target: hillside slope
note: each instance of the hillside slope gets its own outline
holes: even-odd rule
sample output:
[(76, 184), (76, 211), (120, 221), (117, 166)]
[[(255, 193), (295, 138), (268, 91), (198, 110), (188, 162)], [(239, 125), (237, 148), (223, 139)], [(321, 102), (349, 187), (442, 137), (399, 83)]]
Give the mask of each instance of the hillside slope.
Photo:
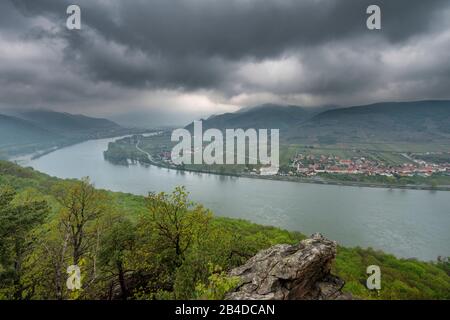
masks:
[[(277, 128), (283, 130), (296, 126), (309, 119), (317, 113), (317, 111), (313, 109), (309, 109), (291, 105), (287, 106), (270, 104), (263, 105), (238, 111), (234, 113), (227, 113), (219, 115), (214, 115), (203, 121), (203, 127), (206, 129), (210, 128), (227, 129), (239, 128), (246, 129), (250, 128), (261, 129), (265, 129)], [(192, 130), (192, 123), (186, 127)]]
[(323, 112), (315, 116), (305, 123), (299, 126), (291, 128), (288, 135), (291, 140), (307, 140), (319, 142), (321, 137), (328, 137), (332, 140), (339, 142), (357, 141), (370, 143), (382, 141), (386, 142), (397, 141), (426, 143), (441, 140), (446, 140), (450, 138), (450, 101), (419, 101), (398, 103), (391, 102), (331, 110)]
[(40, 111), (17, 112), (12, 115), (0, 115), (0, 157), (3, 158), (35, 152), (39, 150), (45, 150), (70, 144), (85, 140), (105, 137), (116, 136), (129, 133), (130, 130), (122, 127), (115, 123), (106, 119), (88, 117), (83, 115), (75, 115), (50, 111)]
[(95, 118), (82, 115), (76, 115), (67, 113), (63, 113), (51, 111), (28, 111), (26, 112), (21, 112), (18, 116), (31, 122), (41, 127), (44, 127), (51, 131), (56, 132), (62, 135), (70, 137), (82, 135), (97, 132), (113, 131), (122, 128), (117, 124), (109, 120), (100, 118)]
[[(369, 144), (383, 142), (387, 143), (396, 142), (422, 143), (445, 142), (450, 141), (450, 101), (417, 101), (415, 102), (390, 102), (344, 108), (334, 108), (327, 110), (311, 108), (311, 109), (294, 106), (265, 105), (236, 112), (213, 116), (203, 121), (204, 129), (211, 128), (226, 129), (241, 128), (245, 129), (254, 128), (280, 129), (280, 140), (292, 144), (328, 144), (356, 142)], [(187, 128), (192, 130), (192, 123)]]
[(29, 121), (10, 116), (0, 115), (0, 151), (7, 153), (14, 154), (19, 152), (23, 149), (30, 150), (34, 150), (36, 146), (55, 144), (59, 142), (63, 137), (56, 133), (40, 127)]

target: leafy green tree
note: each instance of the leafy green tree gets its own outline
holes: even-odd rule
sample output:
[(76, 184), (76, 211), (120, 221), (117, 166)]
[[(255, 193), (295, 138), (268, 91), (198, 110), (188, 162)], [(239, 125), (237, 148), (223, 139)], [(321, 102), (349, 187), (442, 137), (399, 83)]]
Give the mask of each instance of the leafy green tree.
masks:
[(17, 299), (24, 299), (24, 293), (27, 288), (22, 281), (24, 272), (23, 267), (23, 263), (27, 254), (33, 250), (36, 239), (33, 239), (33, 232), (35, 228), (43, 223), (49, 211), (48, 203), (44, 200), (35, 200), (26, 193), (19, 198), (15, 190), (9, 187), (2, 187), (0, 190), (0, 279), (2, 284), (11, 284), (11, 289), (12, 298)]
[[(209, 210), (188, 200), (188, 194), (183, 187), (177, 187), (171, 194), (163, 193), (156, 194), (150, 193), (146, 199), (147, 209), (139, 221), (137, 228), (138, 239), (136, 247), (133, 251), (132, 263), (136, 272), (146, 279), (146, 284), (134, 294), (140, 298), (174, 298), (177, 294), (174, 290), (175, 283), (185, 275), (194, 274), (190, 281), (181, 281), (177, 288), (184, 292), (189, 291), (191, 296), (195, 285), (195, 276), (198, 272), (197, 259), (190, 259), (198, 253), (200, 240), (208, 236), (209, 225), (212, 216)], [(201, 262), (200, 267), (205, 263)]]
[(66, 270), (69, 265), (78, 265), (81, 270), (82, 289), (70, 292), (65, 296), (73, 299), (77, 299), (95, 294), (95, 286), (99, 276), (98, 263), (98, 254), (100, 250), (100, 242), (102, 230), (101, 222), (103, 217), (112, 210), (110, 199), (105, 192), (95, 189), (87, 177), (82, 180), (58, 183), (53, 190), (58, 206), (58, 211), (56, 219), (56, 227), (51, 228), (55, 233), (50, 236), (50, 241), (44, 244), (49, 254), (53, 256), (53, 266), (56, 294), (58, 299), (64, 298)]
[(197, 240), (205, 234), (212, 216), (211, 212), (203, 207), (188, 200), (188, 194), (184, 187), (176, 187), (172, 194), (168, 194), (163, 192), (158, 194), (150, 193), (147, 198), (147, 204), (151, 217), (151, 221), (158, 234), (165, 245), (174, 251), (179, 263), (183, 260), (186, 252)]
[(240, 281), (239, 277), (230, 277), (224, 272), (220, 266), (215, 266), (209, 263), (209, 273), (208, 280), (207, 284), (200, 282), (196, 286), (194, 295), (196, 299), (207, 300), (219, 300), (224, 299), (226, 294), (238, 285)]
[(115, 283), (118, 283), (120, 288), (120, 297), (123, 299), (127, 299), (130, 294), (126, 278), (127, 273), (134, 270), (128, 270), (127, 268), (129, 256), (135, 246), (136, 236), (135, 226), (128, 219), (119, 217), (111, 220), (107, 227), (107, 231), (103, 234), (101, 243), (100, 260), (103, 271), (114, 279), (111, 283), (111, 287), (113, 287)]
[(95, 189), (87, 177), (79, 181), (61, 184), (55, 190), (60, 207), (59, 218), (61, 224), (70, 242), (72, 255), (73, 264), (77, 265), (85, 253), (92, 248), (93, 243), (98, 237), (98, 222), (102, 215), (108, 211), (108, 199), (105, 194)]

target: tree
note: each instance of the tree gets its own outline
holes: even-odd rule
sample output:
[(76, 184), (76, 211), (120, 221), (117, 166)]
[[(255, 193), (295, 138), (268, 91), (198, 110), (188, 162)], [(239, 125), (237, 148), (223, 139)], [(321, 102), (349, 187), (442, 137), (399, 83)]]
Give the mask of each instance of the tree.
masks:
[(36, 227), (42, 224), (49, 211), (47, 201), (34, 199), (29, 192), (24, 192), (22, 195), (18, 196), (15, 190), (9, 187), (4, 187), (0, 189), (0, 276), (3, 283), (12, 283), (12, 295), (14, 299), (23, 299), (24, 290), (28, 289), (22, 284), (23, 268), (23, 262), (27, 254), (31, 252), (36, 240), (32, 238), (33, 231)]
[(238, 285), (240, 281), (239, 277), (229, 277), (226, 272), (224, 272), (220, 266), (214, 266), (211, 262), (208, 266), (209, 272), (208, 281), (207, 285), (201, 282), (198, 282), (195, 288), (194, 295), (195, 299), (206, 300), (224, 300), (226, 293), (227, 293)]
[[(199, 249), (201, 239), (207, 237), (210, 221), (212, 216), (209, 210), (188, 200), (188, 194), (183, 187), (178, 187), (171, 193), (150, 193), (146, 198), (147, 207), (148, 211), (143, 214), (136, 227), (137, 241), (131, 255), (131, 266), (133, 270), (133, 283), (137, 285), (133, 295), (140, 299), (160, 299), (173, 298), (177, 296), (175, 285), (178, 281), (177, 287), (187, 287), (180, 280), (184, 274), (193, 274), (192, 269), (198, 270), (197, 263), (191, 259)], [(192, 278), (189, 287), (191, 297), (197, 280)]]
[[(107, 229), (108, 231), (103, 235), (101, 243), (100, 261), (104, 271), (110, 274), (114, 278), (116, 278), (120, 288), (120, 297), (123, 299), (127, 299), (130, 294), (126, 281), (126, 275), (129, 270), (126, 269), (129, 254), (134, 248), (136, 237), (134, 225), (127, 219), (118, 217), (109, 223)], [(111, 288), (114, 284), (114, 280), (111, 285)]]
[(158, 194), (150, 193), (147, 198), (147, 205), (151, 215), (151, 220), (160, 237), (164, 242), (166, 246), (174, 251), (177, 258), (177, 263), (179, 266), (184, 258), (185, 253), (197, 239), (206, 233), (212, 214), (202, 206), (194, 203), (188, 200), (188, 194), (184, 187), (176, 187), (173, 193), (169, 194), (162, 192)]
[[(55, 254), (55, 263), (53, 263), (53, 268), (55, 272), (55, 286), (57, 297), (63, 299), (63, 283), (62, 278), (65, 273), (66, 268), (70, 265), (77, 265), (81, 270), (81, 275), (82, 289), (70, 292), (70, 298), (77, 300), (82, 292), (85, 297), (89, 295), (88, 289), (91, 291), (95, 289), (94, 285), (98, 275), (97, 270), (97, 258), (100, 246), (101, 230), (101, 219), (111, 208), (109, 204), (110, 201), (105, 192), (96, 190), (87, 177), (81, 180), (74, 182), (65, 182), (58, 184), (55, 188), (54, 193), (60, 207), (57, 220), (58, 241), (49, 243), (48, 247), (48, 251)], [(69, 261), (61, 270), (61, 265), (67, 261), (66, 252), (70, 257)]]
[(108, 199), (104, 194), (93, 187), (88, 178), (85, 178), (74, 183), (64, 184), (58, 187), (56, 191), (58, 201), (61, 206), (60, 215), (60, 222), (68, 237), (71, 247), (73, 264), (77, 265), (80, 261), (81, 257), (92, 247), (94, 241), (98, 236), (99, 229), (97, 224), (100, 218), (107, 210)]

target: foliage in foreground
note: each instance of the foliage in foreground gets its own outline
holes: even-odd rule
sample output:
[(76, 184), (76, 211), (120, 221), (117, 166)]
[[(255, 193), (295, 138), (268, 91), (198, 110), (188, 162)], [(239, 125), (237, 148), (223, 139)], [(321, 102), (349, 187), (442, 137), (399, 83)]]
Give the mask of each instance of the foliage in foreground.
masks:
[[(87, 179), (79, 181), (64, 181), (6, 162), (0, 162), (0, 280), (0, 299), (220, 299), (237, 284), (237, 279), (227, 277), (227, 271), (242, 264), (260, 250), (279, 243), (295, 243), (304, 238), (302, 234), (254, 224), (242, 220), (214, 217), (211, 212), (200, 205), (190, 202), (186, 190), (180, 187), (172, 193), (149, 194), (146, 198), (125, 194), (96, 190)], [(381, 299), (450, 299), (450, 269), (447, 259), (433, 263), (402, 259), (371, 249), (339, 247), (334, 272), (346, 281), (345, 290), (360, 298)], [(382, 272), (382, 289), (378, 292), (370, 292), (365, 287), (366, 267), (372, 264), (380, 265)], [(80, 290), (68, 291), (66, 285), (68, 265), (79, 265), (82, 273), (82, 286)]]

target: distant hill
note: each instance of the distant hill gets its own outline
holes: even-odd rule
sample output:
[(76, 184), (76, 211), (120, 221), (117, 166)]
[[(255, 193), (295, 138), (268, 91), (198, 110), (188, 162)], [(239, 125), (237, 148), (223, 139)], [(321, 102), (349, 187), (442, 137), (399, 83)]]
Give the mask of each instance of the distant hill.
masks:
[(95, 118), (79, 115), (40, 110), (38, 111), (30, 111), (15, 113), (14, 116), (8, 115), (0, 115), (0, 157), (6, 158), (11, 156), (35, 152), (39, 150), (48, 149), (90, 139), (114, 136), (129, 133), (130, 131), (107, 119)]
[(43, 141), (56, 141), (62, 138), (62, 136), (38, 126), (29, 121), (10, 116), (0, 115), (0, 148), (11, 148), (20, 145), (24, 145), (31, 144)]
[(419, 101), (415, 102), (391, 102), (329, 110), (316, 115), (300, 126), (292, 127), (288, 134), (289, 139), (293, 141), (302, 141), (309, 140), (313, 142), (347, 142), (351, 141), (382, 142), (402, 141), (407, 142), (430, 142), (438, 140), (448, 140), (450, 136), (450, 101)]
[(118, 124), (106, 119), (89, 117), (82, 115), (76, 115), (67, 113), (63, 113), (51, 111), (27, 111), (17, 114), (21, 118), (27, 120), (41, 127), (46, 128), (51, 131), (62, 135), (70, 137), (100, 132), (115, 131), (122, 128)]
[[(250, 108), (242, 109), (234, 113), (227, 113), (219, 115), (214, 115), (203, 121), (203, 125), (204, 129), (213, 128), (223, 129), (230, 128), (239, 128), (246, 129), (251, 128), (262, 129), (266, 128), (268, 129), (273, 128), (286, 129), (296, 126), (309, 119), (317, 113), (317, 111), (313, 109), (303, 108), (298, 106), (288, 105), (265, 104), (263, 105)], [(192, 129), (192, 123), (185, 128)]]
[[(307, 143), (332, 144), (342, 142), (360, 142), (367, 143), (401, 141), (426, 143), (438, 140), (443, 141), (450, 141), (450, 101), (419, 101), (415, 102), (390, 102), (344, 108), (331, 108), (327, 110), (294, 106), (266, 105), (246, 109), (236, 112), (213, 116), (203, 121), (204, 128), (216, 128), (220, 129), (231, 128), (276, 128), (280, 129), (280, 139), (285, 142), (292, 143)], [(191, 129), (192, 123), (186, 128)]]

